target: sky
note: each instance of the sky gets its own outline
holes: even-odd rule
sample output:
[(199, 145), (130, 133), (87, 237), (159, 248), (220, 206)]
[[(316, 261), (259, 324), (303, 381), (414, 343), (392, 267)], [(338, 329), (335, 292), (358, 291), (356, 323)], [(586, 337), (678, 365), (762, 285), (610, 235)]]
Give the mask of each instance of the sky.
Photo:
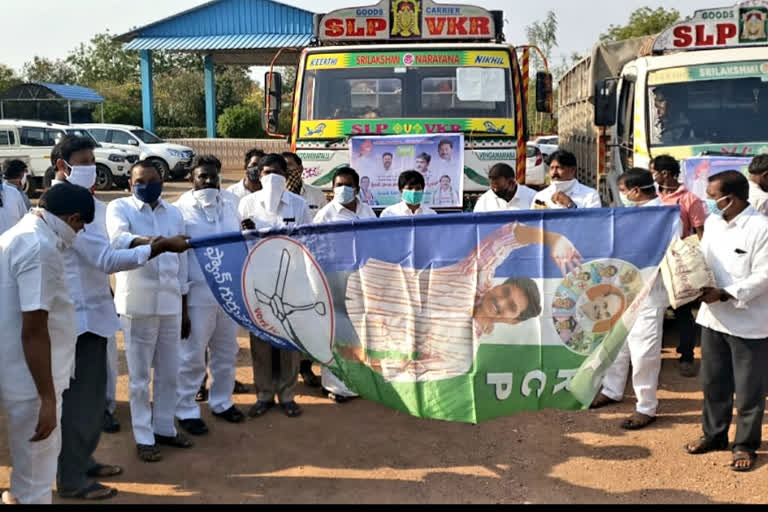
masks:
[[(81, 42), (87, 42), (94, 35), (107, 29), (117, 35), (201, 4), (207, 0), (67, 0), (36, 0), (30, 3), (20, 0), (0, 0), (2, 4), (2, 44), (0, 44), (0, 62), (20, 71), (24, 63), (36, 55), (49, 58), (63, 58)], [(505, 11), (505, 33), (510, 44), (522, 44), (526, 42), (525, 27), (544, 18), (548, 10), (554, 10), (559, 19), (558, 46), (553, 52), (554, 65), (560, 64), (563, 58), (575, 53), (586, 54), (598, 37), (610, 24), (624, 24), (633, 10), (642, 6), (677, 8), (685, 18), (696, 9), (735, 4), (735, 0), (595, 0), (537, 0), (528, 2), (517, 0), (461, 0), (447, 3), (472, 4)], [(374, 4), (376, 0), (325, 0), (321, 3), (326, 11), (350, 6)], [(287, 4), (316, 12), (319, 2), (303, 0), (282, 0)]]

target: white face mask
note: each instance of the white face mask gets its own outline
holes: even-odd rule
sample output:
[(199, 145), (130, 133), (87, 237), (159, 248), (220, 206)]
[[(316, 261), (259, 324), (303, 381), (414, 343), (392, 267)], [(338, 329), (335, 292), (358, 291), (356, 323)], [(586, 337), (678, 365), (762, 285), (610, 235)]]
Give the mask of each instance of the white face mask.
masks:
[(551, 181), (554, 187), (556, 192), (561, 192), (566, 193), (572, 190), (579, 180), (574, 179), (567, 181)]
[(260, 181), (262, 185), (264, 193), (266, 197), (268, 208), (270, 212), (275, 213), (286, 189), (286, 177), (276, 173), (272, 173), (265, 176), (261, 177)]
[(355, 190), (354, 188), (347, 186), (340, 186), (334, 188), (334, 200), (338, 203), (342, 205), (346, 205), (352, 203), (356, 199)]
[(50, 186), (52, 187), (66, 182), (66, 181), (59, 180), (57, 179), (53, 179)]
[(207, 189), (194, 190), (192, 193), (193, 197), (200, 206), (209, 222), (215, 222), (217, 217), (218, 201), (220, 194), (220, 190), (213, 188), (205, 188)]
[(71, 248), (74, 240), (77, 234), (68, 224), (55, 215), (44, 209), (39, 209), (35, 209), (43, 214), (43, 219), (46, 223), (54, 232), (60, 240), (63, 248), (67, 249)]
[(87, 165), (83, 166), (79, 165), (71, 166), (65, 162), (67, 166), (71, 168), (71, 173), (66, 180), (75, 185), (81, 186), (89, 190), (95, 185), (96, 179), (96, 165)]

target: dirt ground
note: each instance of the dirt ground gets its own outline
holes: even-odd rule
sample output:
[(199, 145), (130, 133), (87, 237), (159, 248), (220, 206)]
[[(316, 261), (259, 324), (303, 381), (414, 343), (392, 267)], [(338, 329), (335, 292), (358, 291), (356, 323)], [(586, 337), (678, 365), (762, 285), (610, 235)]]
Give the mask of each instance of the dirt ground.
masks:
[[(340, 406), (320, 397), (318, 391), (299, 384), (297, 400), (305, 414), (293, 420), (277, 410), (235, 426), (212, 417), (205, 403), (202, 408), (210, 433), (195, 440), (196, 446), (188, 451), (163, 447), (164, 461), (152, 465), (141, 462), (137, 457), (130, 427), (127, 368), (120, 338), (120, 367), (117, 414), (123, 427), (119, 434), (103, 435), (96, 456), (99, 461), (124, 466), (124, 475), (107, 482), (121, 491), (110, 503), (512, 503), (687, 503), (768, 503), (768, 452), (764, 443), (755, 472), (741, 475), (730, 471), (727, 451), (695, 457), (683, 453), (683, 444), (700, 436), (701, 396), (698, 380), (680, 377), (675, 353), (676, 335), (670, 324), (665, 346), (659, 393), (659, 420), (644, 431), (630, 432), (620, 429), (619, 422), (634, 409), (631, 384), (623, 403), (605, 410), (576, 412), (550, 410), (520, 414), (475, 426), (417, 419), (361, 399)], [(250, 385), (252, 376), (247, 336), (240, 332), (237, 378)], [(10, 469), (4, 419), (0, 419), (0, 488), (8, 488)], [(245, 410), (255, 402), (255, 394), (234, 396), (236, 404)], [(166, 191), (185, 189), (184, 184), (174, 183)], [(70, 502), (54, 498), (57, 503)]]

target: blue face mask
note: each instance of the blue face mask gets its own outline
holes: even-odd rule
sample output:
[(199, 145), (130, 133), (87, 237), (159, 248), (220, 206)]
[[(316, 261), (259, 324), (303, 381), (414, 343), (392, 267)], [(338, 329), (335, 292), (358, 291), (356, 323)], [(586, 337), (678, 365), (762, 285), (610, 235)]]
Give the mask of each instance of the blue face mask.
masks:
[(732, 206), (733, 202), (729, 203), (729, 204), (726, 208), (721, 210), (719, 207), (719, 203), (725, 199), (727, 199), (727, 196), (717, 200), (707, 198), (705, 201), (709, 213), (716, 216), (722, 217), (727, 210)]
[(421, 205), (423, 201), (424, 195), (424, 190), (403, 190), (402, 194), (402, 198), (405, 203), (412, 205)]
[(334, 200), (342, 205), (346, 205), (352, 203), (356, 198), (355, 189), (351, 187), (347, 186), (340, 186), (334, 188)]
[(135, 197), (144, 203), (151, 204), (157, 201), (161, 197), (163, 186), (163, 182), (159, 183), (139, 184), (133, 185), (133, 192)]

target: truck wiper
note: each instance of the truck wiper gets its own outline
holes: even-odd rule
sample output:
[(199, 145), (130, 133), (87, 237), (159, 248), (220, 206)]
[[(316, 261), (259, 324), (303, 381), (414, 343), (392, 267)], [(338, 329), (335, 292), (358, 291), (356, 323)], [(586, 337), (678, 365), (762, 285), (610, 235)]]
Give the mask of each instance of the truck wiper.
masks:
[(700, 152), (699, 156), (714, 156), (733, 157), (737, 158), (740, 157), (744, 157), (744, 158), (757, 156), (752, 153), (737, 153), (718, 151), (708, 151)]

